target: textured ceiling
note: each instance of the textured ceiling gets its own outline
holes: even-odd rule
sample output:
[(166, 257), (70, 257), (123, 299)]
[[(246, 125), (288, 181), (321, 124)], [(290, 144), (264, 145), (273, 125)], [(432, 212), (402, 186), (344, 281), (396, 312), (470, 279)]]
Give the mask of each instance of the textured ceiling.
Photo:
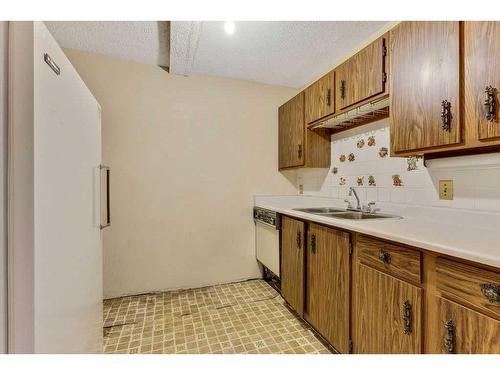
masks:
[(50, 22), (46, 21), (45, 23), (50, 32), (62, 47), (91, 52), (126, 59), (142, 63), (168, 66), (169, 60), (169, 42), (167, 22), (151, 21), (74, 21), (70, 22), (62, 21), (56, 21)]
[[(337, 63), (375, 33), (387, 26), (388, 22), (378, 21), (321, 21), (316, 22), (302, 21), (237, 21), (235, 33), (231, 35), (224, 34), (223, 22), (211, 21), (171, 21), (170, 40), (166, 40), (168, 33), (165, 29), (165, 22), (146, 21), (142, 22), (95, 22), (45, 22), (48, 28), (62, 47), (88, 51), (150, 64), (165, 65), (169, 64), (171, 73), (187, 75), (195, 73), (255, 81), (270, 84), (299, 88), (314, 80)], [(170, 41), (170, 56), (167, 55)]]
[[(171, 72), (180, 74), (199, 73), (261, 82), (298, 88), (302, 87), (324, 73), (372, 35), (387, 26), (388, 22), (360, 21), (289, 22), (285, 21), (247, 21), (235, 22), (236, 28), (234, 35), (225, 35), (222, 22), (211, 21), (195, 22), (179, 22), (173, 21), (171, 27), (171, 46), (178, 44), (177, 48), (171, 50)], [(184, 47), (178, 45), (184, 41), (188, 41)]]

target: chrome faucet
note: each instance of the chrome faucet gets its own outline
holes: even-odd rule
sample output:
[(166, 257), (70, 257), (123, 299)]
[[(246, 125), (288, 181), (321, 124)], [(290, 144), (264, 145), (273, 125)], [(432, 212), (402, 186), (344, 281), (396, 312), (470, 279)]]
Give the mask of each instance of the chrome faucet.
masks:
[(350, 187), (348, 196), (352, 196), (353, 193), (356, 199), (357, 203), (356, 211), (357, 210), (361, 210), (361, 205), (359, 197), (354, 187)]

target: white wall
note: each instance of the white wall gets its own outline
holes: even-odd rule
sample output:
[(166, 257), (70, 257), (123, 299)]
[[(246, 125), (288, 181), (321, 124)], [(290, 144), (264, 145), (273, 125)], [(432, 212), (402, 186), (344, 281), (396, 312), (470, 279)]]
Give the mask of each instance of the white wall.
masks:
[(8, 127), (7, 120), (7, 74), (8, 66), (7, 62), (8, 52), (8, 22), (0, 21), (0, 151), (0, 248), (0, 353), (7, 353), (7, 237), (7, 160), (7, 131)]
[[(343, 198), (347, 195), (349, 186), (355, 186), (362, 200), (427, 206), (446, 207), (487, 211), (500, 211), (500, 154), (491, 154), (492, 159), (498, 161), (486, 166), (462, 166), (466, 164), (474, 164), (474, 156), (465, 157), (469, 162), (443, 169), (426, 168), (420, 158), (417, 162), (417, 169), (409, 171), (407, 158), (389, 157), (382, 158), (377, 154), (380, 148), (385, 147), (390, 151), (388, 118), (371, 124), (333, 135), (332, 140), (332, 158), (330, 170), (320, 169), (307, 171), (303, 170), (298, 174), (298, 182), (304, 185), (304, 194)], [(454, 200), (440, 200), (438, 193), (439, 180), (453, 179)], [(339, 158), (342, 153), (347, 157), (352, 152), (355, 156), (355, 161), (340, 162)], [(399, 173), (403, 186), (394, 186), (392, 176)], [(375, 136), (376, 145), (371, 147), (367, 145), (368, 137)], [(371, 175), (375, 177), (376, 186), (368, 186), (368, 178)], [(357, 177), (364, 177), (363, 186), (357, 186)], [(365, 140), (365, 145), (361, 148), (356, 147), (359, 139)], [(339, 168), (336, 176), (332, 172), (334, 167)], [(345, 185), (340, 184), (341, 177), (346, 179)]]
[(104, 232), (104, 292), (106, 297), (160, 290), (195, 287), (261, 276), (254, 255), (254, 226), (252, 218), (253, 196), (257, 194), (291, 194), (297, 191), (289, 179), (277, 171), (277, 107), (295, 94), (296, 90), (242, 81), (203, 76), (183, 77), (169, 74), (158, 67), (134, 63), (88, 53), (66, 50), (68, 57), (102, 106), (103, 162), (111, 167), (111, 227)]

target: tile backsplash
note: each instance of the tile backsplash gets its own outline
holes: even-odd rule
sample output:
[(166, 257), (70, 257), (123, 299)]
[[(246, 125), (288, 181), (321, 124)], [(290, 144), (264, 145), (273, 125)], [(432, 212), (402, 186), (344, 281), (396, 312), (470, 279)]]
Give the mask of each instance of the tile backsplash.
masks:
[[(390, 157), (389, 123), (387, 118), (367, 125), (332, 135), (332, 159), (330, 169), (304, 169), (297, 172), (297, 185), (303, 185), (304, 195), (326, 196), (337, 198), (347, 198), (349, 186), (354, 186), (363, 202), (370, 201), (470, 209), (492, 211), (500, 211), (500, 153), (493, 156), (494, 163), (484, 166), (459, 165), (436, 169), (424, 167), (422, 158), (412, 158)], [(439, 200), (439, 180), (453, 180), (454, 200)]]

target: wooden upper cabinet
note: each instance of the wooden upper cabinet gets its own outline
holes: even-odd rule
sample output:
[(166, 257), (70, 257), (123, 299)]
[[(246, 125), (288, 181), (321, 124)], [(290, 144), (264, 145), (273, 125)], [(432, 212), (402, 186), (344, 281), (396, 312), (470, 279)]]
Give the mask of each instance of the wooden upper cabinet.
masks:
[(334, 347), (342, 353), (349, 353), (350, 295), (350, 237), (349, 233), (310, 223), (308, 231), (306, 282), (306, 309), (304, 313), (305, 319)]
[(430, 349), (432, 353), (455, 354), (500, 354), (500, 321), (443, 298), (437, 297), (436, 300), (438, 318), (436, 321), (437, 326), (430, 328), (430, 333), (436, 337), (432, 341), (434, 347)]
[(317, 168), (329, 168), (331, 159), (330, 156), (331, 142), (328, 129), (311, 130), (306, 128), (304, 120), (304, 90), (280, 107), (278, 111), (278, 168), (282, 169), (298, 167)]
[(354, 346), (354, 352), (360, 354), (414, 354), (422, 352), (422, 300), (423, 290), (417, 287), (381, 272), (363, 264), (360, 264), (357, 271), (356, 296), (356, 320)]
[(405, 153), (461, 143), (461, 125), (459, 96), (460, 86), (460, 22), (423, 22), (403, 22), (390, 32), (390, 123), (392, 152), (397, 153)]
[(334, 87), (335, 81), (334, 79), (335, 75), (333, 70), (305, 89), (305, 110), (306, 124), (309, 124), (322, 118), (332, 114), (335, 112), (335, 104), (334, 97), (335, 93)]
[(295, 167), (304, 165), (304, 133), (305, 129), (304, 122), (304, 93), (302, 92), (281, 106), (278, 111), (279, 155), (279, 168)]
[(335, 70), (335, 101), (337, 110), (341, 110), (378, 94), (384, 92), (386, 80), (385, 60), (387, 35), (378, 39), (339, 66)]
[(496, 140), (500, 139), (500, 123), (499, 116), (500, 104), (499, 100), (500, 80), (500, 22), (464, 22), (464, 50), (465, 72), (465, 124), (468, 134), (475, 135), (480, 141)]
[(305, 225), (303, 222), (283, 216), (281, 224), (281, 287), (282, 296), (297, 313), (302, 317), (304, 306), (304, 273)]

